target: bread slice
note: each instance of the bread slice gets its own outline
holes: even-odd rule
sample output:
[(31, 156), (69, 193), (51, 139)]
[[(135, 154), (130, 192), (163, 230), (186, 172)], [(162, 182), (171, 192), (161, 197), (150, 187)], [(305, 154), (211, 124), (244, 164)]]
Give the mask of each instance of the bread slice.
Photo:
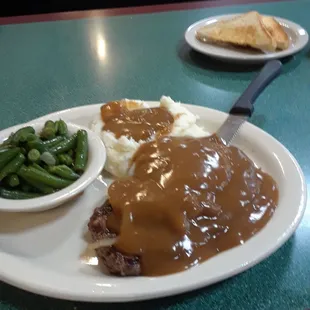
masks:
[(214, 24), (205, 26), (198, 30), (196, 35), (199, 40), (204, 42), (209, 41), (216, 43), (227, 43), (242, 46), (247, 46), (264, 51), (276, 51), (276, 42), (267, 30), (262, 21), (262, 18), (259, 13), (255, 11), (246, 13), (229, 20), (221, 21)]
[(288, 48), (290, 43), (289, 38), (287, 34), (282, 27), (273, 17), (269, 16), (262, 16), (263, 25), (264, 24), (268, 31), (275, 40), (277, 45), (277, 49), (284, 50)]

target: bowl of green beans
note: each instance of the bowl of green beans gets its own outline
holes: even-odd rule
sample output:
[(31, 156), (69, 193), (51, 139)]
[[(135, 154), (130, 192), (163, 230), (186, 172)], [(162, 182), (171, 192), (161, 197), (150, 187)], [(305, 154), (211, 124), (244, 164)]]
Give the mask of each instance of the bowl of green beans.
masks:
[(104, 144), (98, 136), (87, 128), (59, 119), (18, 125), (0, 132), (0, 211), (21, 212), (42, 211), (56, 207), (80, 194), (96, 179), (103, 169), (106, 159), (106, 152)]

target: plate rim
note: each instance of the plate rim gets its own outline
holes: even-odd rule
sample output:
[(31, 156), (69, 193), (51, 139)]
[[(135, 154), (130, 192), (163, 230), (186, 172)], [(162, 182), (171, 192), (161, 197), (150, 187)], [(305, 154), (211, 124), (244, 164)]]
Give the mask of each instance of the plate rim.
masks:
[[(193, 38), (192, 32), (197, 26), (206, 22), (213, 19), (232, 18), (244, 13), (243, 11), (238, 13), (228, 14), (224, 14), (212, 16), (199, 20), (189, 26), (184, 33), (184, 37), (187, 44), (196, 51), (210, 57), (215, 58), (221, 60), (226, 60), (244, 62), (262, 62), (274, 59), (279, 59), (287, 57), (295, 54), (301, 51), (308, 44), (309, 40), (309, 35), (306, 29), (300, 25), (290, 20), (280, 17), (272, 15), (264, 14), (264, 16), (269, 16), (273, 17), (278, 21), (289, 25), (291, 29), (295, 32), (302, 31), (304, 32), (305, 41), (303, 42), (297, 47), (290, 48), (286, 50), (271, 53), (267, 54), (251, 55), (244, 54), (244, 56), (232, 55), (227, 56), (208, 51), (207, 45), (203, 46), (199, 44), (195, 37)], [(299, 41), (302, 35), (298, 35)]]
[[(281, 148), (286, 157), (290, 160), (296, 170), (299, 179), (301, 183), (301, 195), (299, 198), (299, 205), (294, 218), (290, 219), (291, 225), (285, 229), (285, 233), (272, 246), (268, 244), (268, 249), (258, 256), (253, 259), (235, 267), (231, 270), (213, 279), (201, 279), (198, 281), (192, 282), (190, 286), (186, 285), (180, 287), (177, 279), (183, 276), (184, 272), (159, 278), (144, 278), (147, 282), (149, 286), (154, 288), (152, 292), (144, 293), (128, 294), (128, 292), (122, 294), (121, 296), (111, 290), (105, 292), (103, 288), (97, 287), (95, 291), (93, 286), (89, 286), (89, 291), (86, 292), (77, 286), (73, 288), (72, 286), (67, 287), (65, 283), (62, 283), (62, 288), (53, 286), (48, 283), (43, 281), (47, 275), (51, 275), (59, 281), (63, 281), (63, 275), (33, 265), (28, 261), (22, 258), (0, 251), (0, 276), (0, 280), (25, 290), (42, 295), (57, 298), (77, 301), (100, 302), (125, 302), (152, 299), (180, 294), (186, 292), (210, 285), (231, 277), (242, 272), (259, 263), (272, 254), (282, 246), (296, 230), (303, 217), (306, 208), (307, 198), (307, 188), (305, 178), (301, 169), (298, 163), (294, 157), (283, 144), (262, 129), (250, 123), (245, 123), (252, 128), (259, 131), (274, 142), (277, 146)], [(81, 116), (84, 109), (100, 107), (103, 103), (87, 105), (67, 109), (50, 113), (31, 121), (32, 122), (55, 117), (70, 112), (70, 113), (80, 111)], [(176, 278), (176, 285), (169, 289), (159, 287), (153, 279), (166, 279), (170, 277)], [(186, 104), (181, 104), (188, 108), (193, 108), (203, 110), (207, 113), (211, 111), (221, 117), (227, 116), (227, 113), (203, 106)], [(13, 275), (10, 271), (8, 261), (14, 266), (14, 270)], [(144, 101), (152, 105), (158, 105), (158, 101)], [(125, 278), (124, 282), (132, 283), (132, 279)], [(6, 268), (1, 268), (1, 266), (6, 266)], [(71, 277), (73, 282), (75, 277)], [(32, 265), (32, 268), (26, 268)]]

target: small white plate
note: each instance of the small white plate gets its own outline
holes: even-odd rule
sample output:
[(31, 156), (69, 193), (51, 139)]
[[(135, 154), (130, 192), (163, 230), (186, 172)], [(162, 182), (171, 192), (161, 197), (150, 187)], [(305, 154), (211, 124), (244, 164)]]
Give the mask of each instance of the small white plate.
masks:
[[(86, 127), (81, 126), (67, 122), (68, 130), (71, 135), (82, 129), (86, 130), (88, 134), (89, 156), (87, 166), (85, 171), (78, 180), (77, 180), (69, 186), (52, 194), (47, 195), (37, 198), (22, 200), (13, 200), (0, 198), (0, 211), (15, 212), (35, 212), (42, 211), (54, 208), (75, 197), (83, 192), (83, 190), (95, 180), (101, 172), (104, 166), (106, 159), (106, 150), (104, 145), (100, 138), (96, 134)], [(40, 132), (44, 126), (45, 121), (36, 121), (11, 127), (0, 132), (0, 144), (12, 133), (26, 126), (32, 126), (36, 132)]]
[(290, 42), (290, 47), (286, 50), (269, 53), (264, 53), (250, 49), (227, 46), (221, 46), (209, 43), (203, 43), (196, 38), (196, 31), (201, 27), (212, 24), (216, 22), (233, 18), (240, 14), (231, 14), (227, 15), (223, 15), (211, 17), (197, 22), (191, 25), (185, 32), (185, 40), (193, 49), (204, 54), (221, 60), (238, 62), (257, 63), (265, 62), (272, 59), (280, 59), (297, 53), (305, 47), (309, 39), (307, 31), (299, 25), (291, 21), (278, 17), (274, 17), (281, 25), (289, 36)]
[[(282, 144), (265, 132), (249, 123), (245, 122), (234, 142), (250, 156), (258, 166), (269, 172), (278, 183), (280, 196), (278, 208), (266, 227), (243, 245), (224, 252), (199, 265), (184, 272), (156, 278), (142, 277), (121, 278), (102, 274), (99, 270), (96, 257), (91, 253), (85, 253), (87, 242), (87, 222), (95, 207), (100, 206), (106, 198), (106, 189), (111, 180), (108, 175), (103, 175), (85, 190), (83, 195), (59, 208), (39, 213), (10, 213), (0, 212), (0, 280), (36, 293), (64, 299), (98, 302), (121, 302), (154, 298), (177, 294), (206, 286), (237, 274), (255, 265), (276, 251), (293, 233), (302, 219), (306, 204), (306, 187), (303, 174), (295, 159)], [(44, 117), (39, 120), (56, 119), (60, 118), (86, 127), (100, 111), (100, 105), (91, 105), (58, 112)], [(226, 113), (198, 106), (186, 105), (189, 110), (200, 117), (201, 124), (210, 132), (214, 132), (227, 117)], [(159, 103), (149, 103), (155, 106)]]

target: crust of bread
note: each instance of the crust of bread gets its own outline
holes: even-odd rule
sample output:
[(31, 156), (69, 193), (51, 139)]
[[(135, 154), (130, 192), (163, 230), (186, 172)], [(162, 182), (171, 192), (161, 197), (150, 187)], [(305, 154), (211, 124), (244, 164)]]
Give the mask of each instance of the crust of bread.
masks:
[(288, 48), (290, 43), (289, 37), (283, 28), (276, 20), (276, 19), (270, 16), (262, 16), (262, 20), (267, 30), (275, 40), (277, 45), (277, 49), (284, 50)]

